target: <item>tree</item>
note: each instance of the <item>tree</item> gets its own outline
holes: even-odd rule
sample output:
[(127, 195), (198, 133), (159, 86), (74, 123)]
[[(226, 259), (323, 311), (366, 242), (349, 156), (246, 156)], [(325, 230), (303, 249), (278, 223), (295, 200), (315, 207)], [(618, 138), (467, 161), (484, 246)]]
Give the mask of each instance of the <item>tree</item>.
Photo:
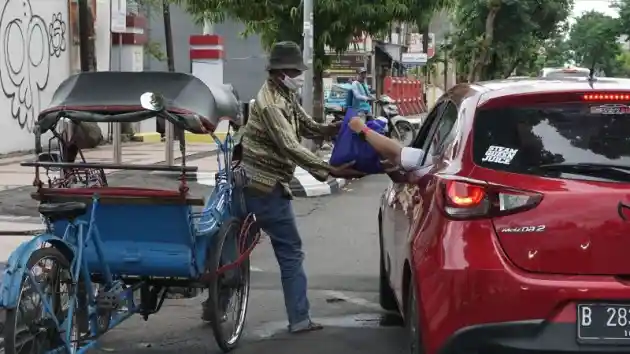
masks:
[(591, 67), (603, 70), (607, 76), (614, 76), (620, 73), (621, 64), (617, 59), (621, 53), (621, 49), (618, 40), (620, 33), (620, 28), (617, 20), (605, 14), (595, 11), (590, 11), (585, 13), (577, 19), (571, 29), (568, 43), (573, 52), (573, 59), (578, 66)]
[(619, 14), (617, 21), (619, 33), (626, 36), (626, 40), (630, 40), (630, 0), (619, 0), (615, 2), (614, 6), (618, 10)]
[(455, 22), (458, 29), (450, 48), (458, 63), (460, 72), (466, 72), (468, 81), (477, 81), (483, 79), (491, 79), (508, 76), (524, 63), (530, 63), (538, 57), (540, 48), (543, 42), (556, 35), (559, 29), (559, 24), (565, 21), (569, 14), (572, 6), (572, 0), (458, 0)]

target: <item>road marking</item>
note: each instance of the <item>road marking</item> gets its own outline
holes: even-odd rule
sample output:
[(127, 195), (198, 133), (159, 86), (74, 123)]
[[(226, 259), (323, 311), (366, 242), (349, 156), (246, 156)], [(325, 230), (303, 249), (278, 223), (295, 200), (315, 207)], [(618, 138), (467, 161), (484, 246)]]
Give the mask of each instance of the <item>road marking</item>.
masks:
[(265, 271), (260, 268), (252, 266), (250, 266), (250, 271), (255, 272), (263, 272)]
[(372, 309), (381, 311), (382, 309), (380, 305), (362, 298), (349, 296), (344, 293), (337, 291), (329, 290), (324, 292), (327, 296), (343, 300), (346, 302), (354, 304), (360, 306)]

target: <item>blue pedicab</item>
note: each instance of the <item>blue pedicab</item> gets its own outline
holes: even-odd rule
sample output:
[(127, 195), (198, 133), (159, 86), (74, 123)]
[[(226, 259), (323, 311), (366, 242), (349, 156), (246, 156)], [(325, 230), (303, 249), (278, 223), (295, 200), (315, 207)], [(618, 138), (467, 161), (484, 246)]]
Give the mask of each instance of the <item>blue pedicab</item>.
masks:
[[(222, 142), (212, 133), (221, 119), (229, 118), (231, 127), (243, 124), (237, 100), (229, 87), (209, 87), (193, 76), (178, 73), (150, 72), (129, 73), (100, 72), (79, 74), (64, 81), (54, 94), (51, 106), (39, 115), (35, 130), (37, 156), (41, 153), (42, 136), (53, 129), (62, 117), (77, 122), (136, 122), (158, 116), (170, 122), (180, 131), (181, 166), (100, 164), (41, 161), (22, 163), (35, 169), (35, 191), (31, 196), (40, 202), (39, 211), (46, 221), (47, 231), (22, 244), (11, 254), (0, 285), (0, 306), (6, 313), (3, 333), (5, 354), (83, 353), (95, 346), (100, 336), (134, 314), (140, 314), (145, 320), (160, 309), (170, 288), (185, 289), (184, 293), (197, 294), (204, 288), (209, 292), (209, 305), (213, 315), (210, 323), (219, 347), (227, 352), (236, 346), (243, 331), (249, 296), (249, 254), (255, 246), (259, 235), (252, 226), (256, 222), (253, 214), (246, 215), (231, 198), (239, 192), (234, 186), (231, 136)], [(71, 188), (55, 188), (40, 182), (40, 169), (104, 169), (169, 171), (181, 174), (179, 190), (103, 186)], [(220, 170), (216, 176), (216, 185), (208, 199), (190, 197), (186, 174), (196, 169), (186, 166), (184, 131), (212, 134), (221, 151)]]

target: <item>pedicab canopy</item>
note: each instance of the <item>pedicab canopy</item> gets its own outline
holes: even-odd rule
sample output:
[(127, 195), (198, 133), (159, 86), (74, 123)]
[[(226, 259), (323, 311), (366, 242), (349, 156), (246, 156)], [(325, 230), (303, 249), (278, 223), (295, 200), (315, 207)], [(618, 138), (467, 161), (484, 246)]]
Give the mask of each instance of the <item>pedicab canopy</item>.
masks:
[(62, 82), (55, 92), (49, 107), (41, 112), (38, 118), (39, 134), (43, 134), (54, 126), (60, 118), (66, 117), (75, 121), (92, 122), (136, 122), (157, 116), (156, 112), (148, 111), (141, 107), (140, 98), (143, 93), (150, 92), (161, 95), (165, 101), (166, 110), (174, 115), (163, 116), (179, 128), (195, 133), (203, 133), (214, 130), (222, 119), (229, 120), (237, 126), (242, 126), (239, 103), (231, 85), (225, 85), (209, 87), (199, 79), (189, 74), (168, 72), (89, 72), (74, 75)]

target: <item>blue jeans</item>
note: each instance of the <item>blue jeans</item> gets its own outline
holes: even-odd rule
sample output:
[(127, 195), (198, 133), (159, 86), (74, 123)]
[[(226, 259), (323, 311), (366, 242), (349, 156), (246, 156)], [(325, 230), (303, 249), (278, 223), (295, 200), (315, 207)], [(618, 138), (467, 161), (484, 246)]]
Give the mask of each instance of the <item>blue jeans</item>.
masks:
[(257, 225), (269, 235), (280, 269), (285, 305), (290, 326), (310, 319), (310, 307), (307, 295), (307, 278), (303, 267), (304, 255), (302, 248), (302, 242), (297, 227), (290, 199), (285, 196), (281, 185), (277, 185), (273, 192), (267, 194), (246, 188), (243, 192), (244, 201), (248, 213), (255, 213)]

